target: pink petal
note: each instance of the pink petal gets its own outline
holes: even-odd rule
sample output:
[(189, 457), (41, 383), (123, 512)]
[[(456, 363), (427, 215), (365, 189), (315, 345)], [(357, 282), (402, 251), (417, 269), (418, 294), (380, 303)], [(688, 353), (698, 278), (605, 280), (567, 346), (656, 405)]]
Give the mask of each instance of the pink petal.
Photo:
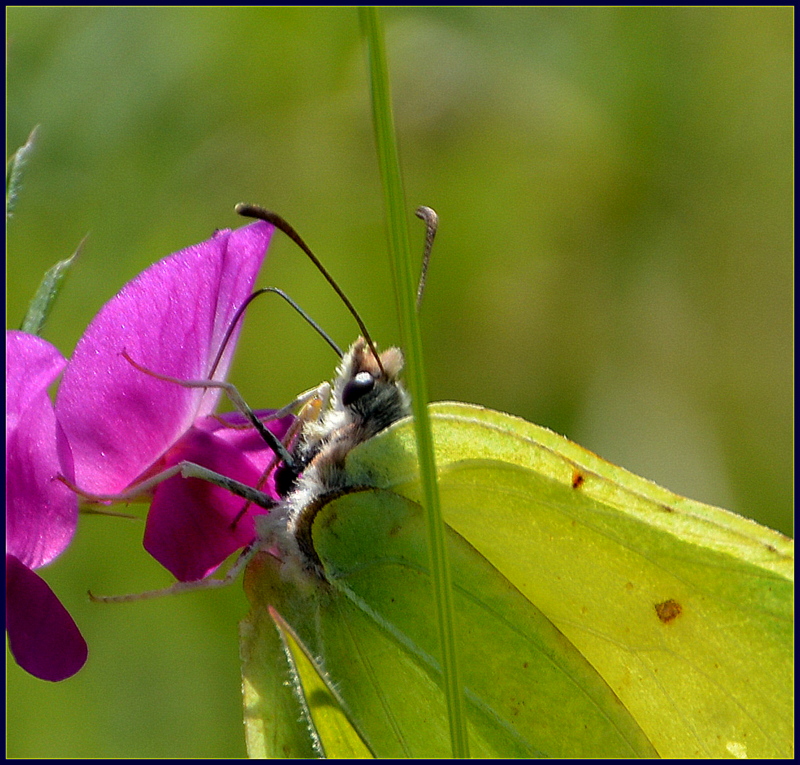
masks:
[[(144, 540), (145, 549), (180, 581), (190, 581), (207, 577), (232, 553), (253, 541), (255, 534), (253, 517), (268, 511), (252, 504), (232, 529), (232, 523), (246, 504), (245, 500), (217, 486), (202, 480), (175, 477), (158, 486), (148, 516)], [(251, 486), (255, 486), (274, 455), (253, 428), (241, 429), (225, 428), (216, 417), (209, 417), (190, 430), (170, 452), (165, 468), (184, 460), (196, 463)], [(288, 417), (267, 424), (270, 429), (282, 438), (294, 418)], [(270, 478), (261, 490), (276, 499), (274, 485)], [(243, 421), (239, 415), (227, 415), (228, 420)]]
[[(220, 230), (212, 239), (171, 255), (144, 271), (101, 309), (77, 345), (58, 392), (56, 411), (74, 452), (76, 484), (94, 493), (115, 493), (123, 490), (167, 451), (198, 417), (213, 411), (221, 391), (190, 389), (156, 378), (135, 368), (121, 355), (124, 350), (138, 364), (151, 371), (181, 379), (206, 379), (236, 310), (250, 294), (273, 230), (269, 224), (258, 222), (234, 231)], [(212, 378), (225, 379), (238, 335), (236, 330)]]
[(60, 474), (72, 477), (71, 459), (66, 443), (60, 436), (52, 404), (47, 394), (47, 387), (58, 375), (66, 362), (54, 347), (40, 338), (20, 332), (7, 332), (7, 429), (6, 452), (6, 526), (7, 552), (13, 554), (27, 567), (36, 568), (50, 562), (67, 547), (76, 529), (79, 504), (74, 494), (55, 478)]
[(19, 331), (7, 330), (6, 335), (7, 378), (6, 391), (6, 423), (7, 433), (16, 426), (16, 421), (21, 412), (25, 411), (32, 401), (39, 398), (55, 380), (64, 368), (67, 362), (56, 348), (40, 337)]
[(10, 650), (18, 664), (29, 673), (41, 679), (55, 682), (68, 678), (80, 670), (87, 658), (88, 652), (86, 643), (72, 618), (44, 580), (28, 568), (12, 555), (7, 555), (6, 580), (6, 625)]

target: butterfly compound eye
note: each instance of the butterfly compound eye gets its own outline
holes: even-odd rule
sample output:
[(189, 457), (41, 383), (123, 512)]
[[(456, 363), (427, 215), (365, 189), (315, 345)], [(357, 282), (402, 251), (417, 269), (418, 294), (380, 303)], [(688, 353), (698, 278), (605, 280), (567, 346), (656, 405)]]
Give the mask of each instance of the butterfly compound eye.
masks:
[(354, 403), (368, 393), (373, 390), (375, 383), (375, 378), (368, 372), (362, 371), (357, 374), (349, 381), (345, 384), (342, 394), (342, 405), (349, 406)]

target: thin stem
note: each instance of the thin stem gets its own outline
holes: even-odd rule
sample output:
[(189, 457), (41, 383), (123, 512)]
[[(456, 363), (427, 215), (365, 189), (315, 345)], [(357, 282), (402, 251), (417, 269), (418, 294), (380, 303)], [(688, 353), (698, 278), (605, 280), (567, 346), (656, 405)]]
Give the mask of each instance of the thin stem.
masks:
[(367, 40), (374, 123), (379, 161), (385, 197), (389, 235), (389, 249), (395, 281), (395, 288), (404, 340), (408, 386), (411, 392), (421, 480), (427, 519), (431, 576), (437, 610), (439, 639), (442, 653), (443, 680), (449, 718), (452, 753), (455, 758), (469, 758), (466, 719), (456, 651), (453, 605), (453, 596), (444, 525), (440, 507), (432, 436), (427, 406), (428, 396), (423, 360), (421, 336), (415, 305), (415, 295), (405, 214), (406, 210), (391, 103), (383, 30), (377, 9), (360, 7), (359, 11), (362, 29)]

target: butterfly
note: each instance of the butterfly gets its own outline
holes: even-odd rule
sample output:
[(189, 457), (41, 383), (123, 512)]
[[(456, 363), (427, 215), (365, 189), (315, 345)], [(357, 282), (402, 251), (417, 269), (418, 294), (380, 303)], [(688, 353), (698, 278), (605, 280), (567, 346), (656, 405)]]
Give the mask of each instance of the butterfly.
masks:
[[(446, 520), (472, 757), (718, 756), (781, 756), (792, 746), (792, 687), (774, 688), (792, 676), (792, 543), (781, 535), (720, 509), (684, 499), (609, 463), (556, 434), (513, 416), (451, 401), (430, 406), (439, 481)], [(447, 757), (450, 752), (430, 582), (414, 431), (409, 419), (408, 396), (400, 380), (402, 353), (394, 348), (379, 354), (362, 336), (342, 358), (325, 411), (307, 421), (294, 448), (289, 493), (259, 525), (264, 545), (248, 566), (244, 584), (253, 608), (241, 627), (247, 737), (251, 756), (312, 756)]]

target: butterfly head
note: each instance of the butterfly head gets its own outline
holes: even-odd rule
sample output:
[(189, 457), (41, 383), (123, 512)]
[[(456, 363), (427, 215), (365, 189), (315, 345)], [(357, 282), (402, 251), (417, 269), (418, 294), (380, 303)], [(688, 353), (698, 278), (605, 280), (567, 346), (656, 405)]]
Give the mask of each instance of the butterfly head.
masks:
[(402, 352), (397, 348), (390, 348), (380, 354), (380, 364), (364, 339), (359, 337), (344, 356), (337, 373), (333, 393), (333, 409), (347, 413), (347, 418), (358, 427), (364, 429), (360, 440), (365, 440), (410, 413), (410, 399), (399, 378), (404, 362)]

